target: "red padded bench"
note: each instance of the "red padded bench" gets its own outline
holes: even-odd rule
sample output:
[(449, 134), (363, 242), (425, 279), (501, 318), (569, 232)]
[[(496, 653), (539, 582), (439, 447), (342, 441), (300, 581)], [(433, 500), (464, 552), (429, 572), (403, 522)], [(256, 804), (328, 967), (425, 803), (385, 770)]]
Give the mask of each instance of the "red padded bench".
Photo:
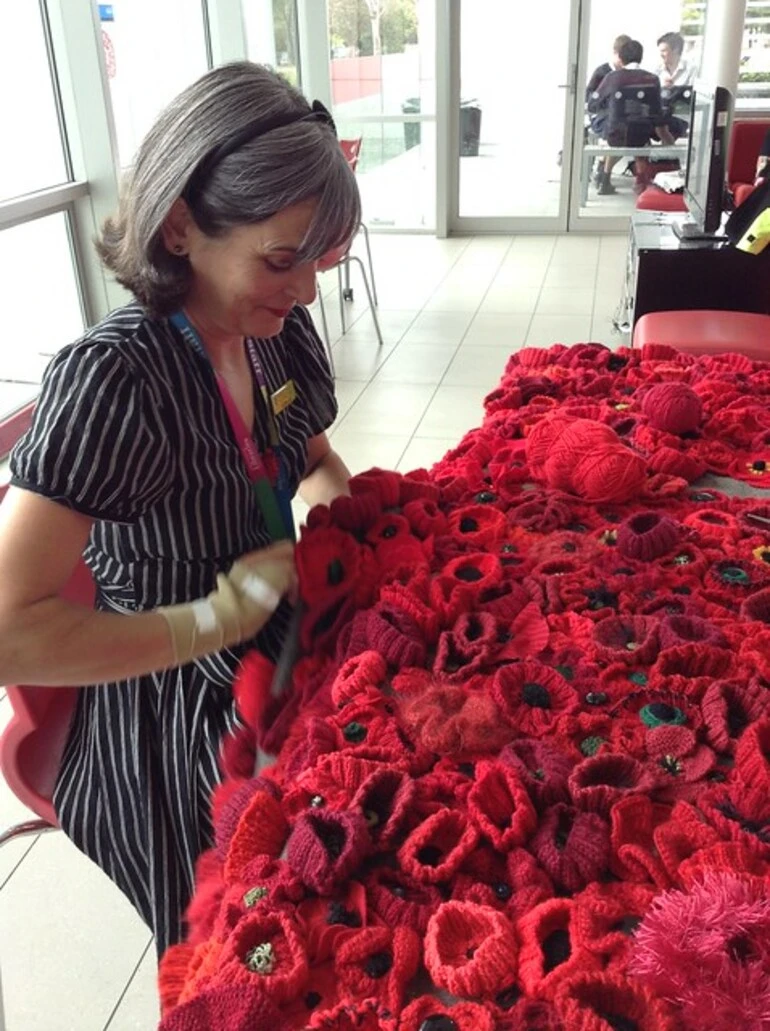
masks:
[(686, 352), (698, 354), (738, 353), (756, 360), (770, 360), (770, 315), (716, 310), (655, 311), (645, 314), (636, 323), (633, 334), (633, 348), (640, 348), (647, 344), (666, 344)]

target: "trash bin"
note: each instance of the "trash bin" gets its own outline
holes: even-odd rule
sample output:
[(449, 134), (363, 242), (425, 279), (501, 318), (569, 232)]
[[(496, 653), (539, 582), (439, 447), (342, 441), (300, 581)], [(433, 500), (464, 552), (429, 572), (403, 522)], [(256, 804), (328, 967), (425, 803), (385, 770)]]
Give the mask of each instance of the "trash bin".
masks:
[(461, 101), (460, 110), (460, 156), (478, 156), (479, 152), (481, 117), (481, 109), (476, 99), (472, 100)]
[[(405, 149), (408, 150), (420, 144), (421, 140), (421, 124), (418, 122), (406, 122), (404, 125), (404, 135)], [(413, 97), (406, 100), (401, 106), (402, 113), (407, 114), (419, 114), (421, 110), (421, 102), (419, 97)]]

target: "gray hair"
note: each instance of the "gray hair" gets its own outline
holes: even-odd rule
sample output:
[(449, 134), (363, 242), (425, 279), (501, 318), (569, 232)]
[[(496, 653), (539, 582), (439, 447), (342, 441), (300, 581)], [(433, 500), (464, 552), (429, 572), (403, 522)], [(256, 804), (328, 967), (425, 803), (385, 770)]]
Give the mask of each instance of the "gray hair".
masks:
[[(311, 106), (301, 93), (268, 68), (245, 61), (216, 67), (185, 90), (163, 111), (138, 150), (134, 165), (124, 180), (117, 214), (106, 222), (97, 246), (101, 259), (152, 315), (168, 315), (183, 304), (193, 279), (188, 259), (167, 252), (161, 230), (174, 202), (184, 195), (194, 175), (217, 148), (224, 147), (237, 135), (245, 133), (247, 142), (218, 161), (188, 199), (197, 226), (209, 236), (222, 235), (234, 227), (264, 221), (289, 206), (313, 198), (318, 204), (296, 261), (312, 261), (350, 240), (360, 221), (360, 199), (354, 177), (329, 122), (311, 117)], [(273, 127), (285, 117), (289, 123)]]

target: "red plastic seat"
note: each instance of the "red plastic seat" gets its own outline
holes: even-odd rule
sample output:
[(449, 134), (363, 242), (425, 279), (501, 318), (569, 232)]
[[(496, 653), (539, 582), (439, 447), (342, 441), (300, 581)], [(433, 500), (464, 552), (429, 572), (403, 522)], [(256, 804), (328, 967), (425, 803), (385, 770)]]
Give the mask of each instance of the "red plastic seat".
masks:
[(706, 355), (730, 352), (741, 354), (756, 360), (767, 360), (770, 356), (770, 315), (716, 310), (684, 310), (647, 313), (637, 321), (633, 335), (633, 348), (640, 348), (647, 344), (666, 344), (689, 353)]
[[(74, 709), (80, 689), (75, 687), (48, 687), (29, 685), (7, 686), (6, 690), (13, 714), (0, 739), (0, 769), (13, 793), (45, 822), (53, 827), (58, 826), (52, 803), (53, 792)], [(94, 585), (88, 568), (81, 561), (61, 595), (69, 600), (92, 607), (94, 595)], [(2, 837), (7, 839), (15, 835), (13, 830)]]
[(639, 210), (647, 210), (671, 212), (687, 212), (687, 207), (682, 194), (668, 193), (664, 190), (655, 186), (648, 186), (637, 198), (635, 207)]

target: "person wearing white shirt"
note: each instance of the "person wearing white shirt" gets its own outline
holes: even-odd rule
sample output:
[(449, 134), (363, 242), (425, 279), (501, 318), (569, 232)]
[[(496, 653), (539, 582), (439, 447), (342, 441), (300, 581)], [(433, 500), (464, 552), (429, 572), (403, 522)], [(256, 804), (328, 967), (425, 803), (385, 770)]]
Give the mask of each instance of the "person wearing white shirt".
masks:
[(677, 32), (668, 32), (661, 36), (657, 41), (661, 64), (656, 70), (663, 90), (690, 85), (695, 77), (696, 69), (683, 58), (684, 42), (683, 36)]

